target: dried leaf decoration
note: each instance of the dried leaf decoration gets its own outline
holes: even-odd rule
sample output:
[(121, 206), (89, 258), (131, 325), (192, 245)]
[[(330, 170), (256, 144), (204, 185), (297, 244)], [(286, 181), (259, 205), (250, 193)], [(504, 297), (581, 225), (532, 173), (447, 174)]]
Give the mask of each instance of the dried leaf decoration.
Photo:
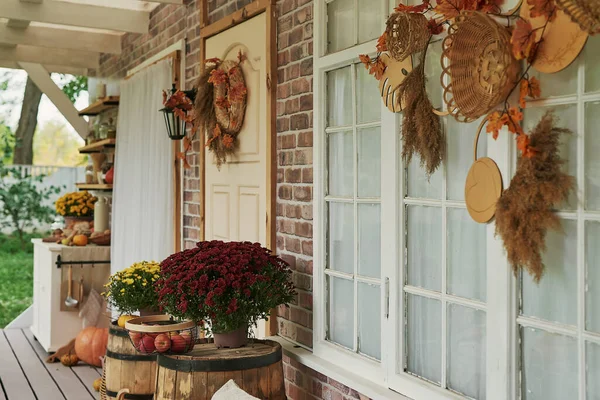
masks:
[(431, 34), (432, 35), (436, 35), (441, 34), (444, 30), (444, 28), (443, 23), (439, 23), (436, 19), (432, 18), (428, 20), (428, 29)]
[(554, 211), (560, 204), (566, 201), (574, 188), (575, 178), (564, 173), (561, 168), (565, 162), (560, 156), (559, 145), (561, 135), (573, 133), (567, 129), (555, 127), (556, 119), (552, 113), (548, 111), (528, 137), (531, 146), (537, 150), (535, 156), (520, 158), (516, 173), (512, 180), (509, 188), (504, 192), (497, 205), (496, 218), (496, 232), (502, 239), (515, 274), (523, 267), (538, 283), (545, 269), (542, 259), (542, 253), (546, 249), (545, 241), (548, 228), (561, 231), (561, 221)]
[(396, 12), (420, 13), (422, 13), (426, 11), (430, 8), (430, 0), (425, 0), (422, 4), (418, 5), (409, 5), (399, 4), (395, 9)]
[(514, 57), (518, 60), (528, 58), (534, 49), (535, 41), (535, 33), (531, 24), (528, 20), (518, 19), (511, 37), (512, 48)]
[(543, 17), (549, 21), (553, 21), (556, 17), (555, 8), (555, 4), (554, 0), (527, 0), (527, 3), (530, 7), (530, 16), (534, 18), (537, 17)]
[(378, 52), (383, 52), (387, 51), (387, 31), (384, 31), (384, 32), (378, 39), (377, 43), (376, 48)]

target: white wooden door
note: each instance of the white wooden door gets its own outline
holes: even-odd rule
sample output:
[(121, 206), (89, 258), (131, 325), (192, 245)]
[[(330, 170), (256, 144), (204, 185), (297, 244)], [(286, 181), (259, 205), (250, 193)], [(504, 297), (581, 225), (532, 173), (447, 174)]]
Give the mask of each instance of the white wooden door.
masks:
[(228, 158), (227, 162), (218, 169), (213, 154), (206, 149), (205, 158), (206, 167), (205, 184), (205, 236), (205, 240), (242, 241), (259, 242), (266, 246), (267, 230), (267, 163), (268, 157), (267, 136), (266, 37), (266, 15), (263, 13), (245, 22), (206, 40), (206, 59), (217, 57), (223, 60), (235, 60), (240, 49), (247, 59), (242, 65), (248, 91), (248, 102), (244, 123), (238, 137), (239, 145), (234, 156)]

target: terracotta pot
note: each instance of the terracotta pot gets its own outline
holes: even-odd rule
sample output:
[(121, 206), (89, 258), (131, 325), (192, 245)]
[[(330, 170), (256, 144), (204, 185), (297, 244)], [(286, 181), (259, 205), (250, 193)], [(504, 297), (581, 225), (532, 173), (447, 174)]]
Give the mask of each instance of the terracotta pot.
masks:
[(72, 228), (76, 223), (81, 222), (90, 222), (94, 221), (94, 217), (93, 215), (91, 216), (82, 217), (72, 216), (66, 216), (64, 217), (65, 223), (65, 228), (68, 229)]
[(213, 333), (214, 339), (214, 343), (217, 348), (237, 348), (242, 347), (246, 345), (248, 340), (248, 330), (247, 326), (244, 326), (234, 331), (223, 333)]

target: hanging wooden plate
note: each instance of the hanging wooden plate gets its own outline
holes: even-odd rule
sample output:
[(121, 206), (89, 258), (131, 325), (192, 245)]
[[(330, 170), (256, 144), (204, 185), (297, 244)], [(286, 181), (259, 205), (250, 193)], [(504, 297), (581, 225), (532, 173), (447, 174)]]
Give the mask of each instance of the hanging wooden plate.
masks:
[(405, 102), (398, 99), (398, 88), (413, 69), (412, 62), (412, 56), (410, 55), (402, 61), (398, 61), (390, 57), (387, 53), (382, 53), (380, 58), (386, 67), (385, 71), (379, 82), (379, 88), (382, 99), (387, 108), (392, 112), (396, 113), (401, 112), (405, 106)]
[(480, 134), (487, 121), (485, 118), (480, 125), (475, 139), (474, 150), (474, 158), (475, 160), (468, 173), (465, 185), (465, 200), (468, 212), (473, 220), (479, 223), (486, 223), (492, 220), (496, 211), (496, 204), (502, 193), (503, 188), (502, 175), (497, 165), (492, 159), (487, 157), (477, 159), (477, 145)]
[[(545, 73), (555, 73), (560, 71), (569, 66), (577, 57), (583, 48), (589, 36), (561, 10), (556, 10), (557, 14), (555, 20), (548, 23), (544, 33), (543, 38), (539, 45), (535, 59), (532, 65), (536, 70)], [(530, 21), (536, 33), (536, 41), (539, 41), (542, 34), (542, 29), (537, 29), (543, 27), (545, 21), (544, 17), (531, 18), (528, 4), (525, 1), (520, 11), (520, 16), (525, 19)]]

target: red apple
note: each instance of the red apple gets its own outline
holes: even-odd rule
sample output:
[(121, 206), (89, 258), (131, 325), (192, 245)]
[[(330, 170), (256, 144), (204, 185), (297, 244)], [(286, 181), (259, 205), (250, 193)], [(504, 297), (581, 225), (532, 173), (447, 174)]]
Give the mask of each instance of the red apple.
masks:
[(155, 351), (155, 349), (154, 338), (150, 336), (146, 335), (144, 335), (140, 343), (140, 351), (146, 353), (151, 353)]
[(130, 331), (129, 334), (129, 336), (133, 344), (136, 349), (139, 349), (141, 340), (142, 338), (142, 334), (143, 333)]
[(193, 338), (192, 333), (188, 330), (184, 330), (186, 331), (181, 332), (180, 336), (184, 338), (186, 342), (186, 346), (189, 348), (191, 346), (193, 346)]
[(163, 353), (167, 351), (171, 348), (171, 340), (168, 335), (163, 333), (164, 334), (159, 334), (154, 340), (154, 344), (157, 351), (161, 353)]
[(185, 353), (188, 348), (188, 343), (185, 338), (181, 335), (173, 335), (171, 339), (171, 351), (175, 352), (176, 353)]

